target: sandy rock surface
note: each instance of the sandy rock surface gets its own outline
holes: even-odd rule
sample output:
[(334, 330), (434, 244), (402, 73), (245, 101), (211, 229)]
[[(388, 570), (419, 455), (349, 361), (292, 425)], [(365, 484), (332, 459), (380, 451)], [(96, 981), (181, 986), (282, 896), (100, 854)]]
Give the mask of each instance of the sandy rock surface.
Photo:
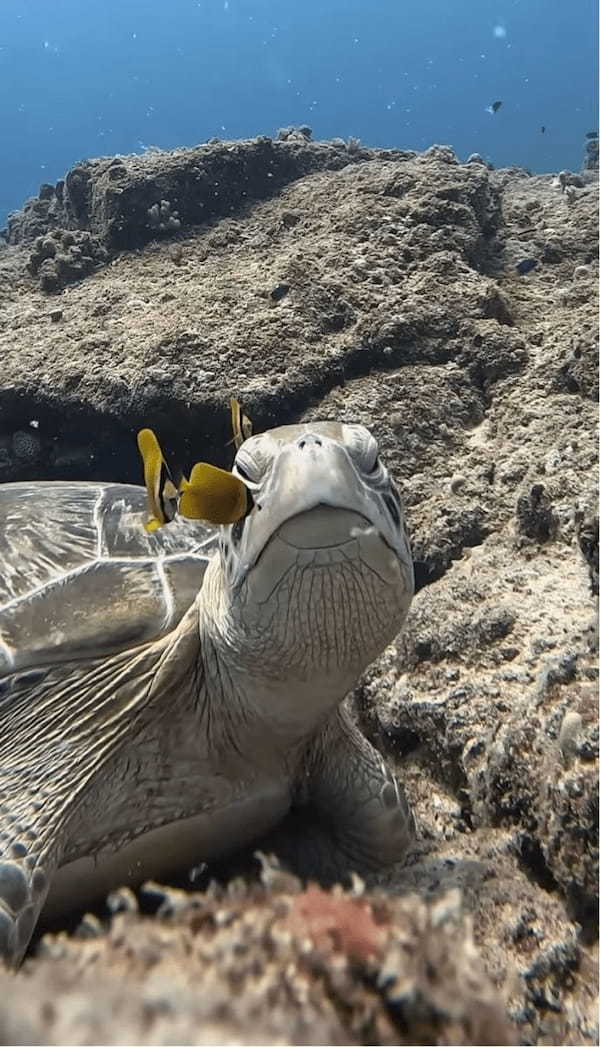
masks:
[[(0, 250), (0, 479), (99, 478), (141, 482), (134, 433), (150, 424), (183, 467), (200, 458), (229, 465), (227, 399), (237, 394), (259, 430), (274, 424), (327, 417), (363, 422), (372, 429), (405, 497), (419, 589), (404, 633), (369, 670), (351, 700), (362, 727), (403, 777), (418, 821), (419, 839), (405, 866), (378, 878), (361, 901), (344, 895), (343, 905), (363, 907), (359, 946), (344, 930), (350, 919), (339, 898), (303, 894), (292, 880), (177, 903), (167, 899), (163, 916), (120, 915), (95, 938), (49, 939), (16, 978), (1, 977), (0, 1043), (596, 1043), (597, 862), (597, 651), (598, 527), (596, 493), (597, 304), (596, 189), (590, 181), (566, 196), (555, 178), (458, 162), (446, 146), (416, 154), (306, 141), (299, 136), (283, 142), (224, 143), (167, 154), (89, 162), (70, 173), (61, 189), (48, 188), (10, 223), (10, 244)], [(515, 266), (529, 257), (539, 264), (523, 277)]]

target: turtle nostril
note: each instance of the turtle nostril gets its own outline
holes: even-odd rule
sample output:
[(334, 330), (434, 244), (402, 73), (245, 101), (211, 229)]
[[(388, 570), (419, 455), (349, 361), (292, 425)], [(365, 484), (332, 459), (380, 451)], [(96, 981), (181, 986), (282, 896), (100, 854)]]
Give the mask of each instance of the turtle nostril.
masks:
[(309, 445), (313, 444), (316, 446), (322, 446), (322, 442), (321, 438), (317, 436), (312, 434), (308, 434), (307, 436), (303, 437), (298, 441), (298, 445), (300, 449), (304, 449), (307, 444)]

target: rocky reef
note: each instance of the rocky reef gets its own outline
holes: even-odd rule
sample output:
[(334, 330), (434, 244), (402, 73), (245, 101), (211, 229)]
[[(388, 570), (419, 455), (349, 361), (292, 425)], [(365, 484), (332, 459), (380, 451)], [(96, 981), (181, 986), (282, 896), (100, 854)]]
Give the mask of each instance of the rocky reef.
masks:
[(46, 937), (16, 978), (1, 977), (0, 1043), (596, 1043), (598, 804), (597, 644), (598, 530), (596, 483), (597, 277), (596, 189), (590, 169), (580, 183), (515, 169), (493, 171), (476, 157), (462, 165), (445, 145), (417, 153), (368, 149), (355, 142), (312, 143), (304, 132), (273, 139), (213, 143), (196, 149), (87, 161), (10, 219), (8, 244), (0, 249), (0, 323), (3, 351), (0, 397), (0, 481), (73, 477), (141, 482), (134, 431), (150, 424), (184, 468), (199, 457), (229, 465), (227, 397), (239, 396), (256, 428), (326, 416), (370, 426), (405, 497), (419, 587), (405, 631), (368, 671), (350, 701), (355, 717), (403, 778), (417, 817), (419, 840), (404, 866), (351, 891), (320, 892), (264, 865), (261, 882), (192, 893), (165, 892), (156, 915), (126, 911), (103, 923), (89, 916), (75, 937)]
[(213, 887), (201, 894), (150, 887), (162, 902), (157, 916), (150, 921), (127, 911), (114, 917), (106, 936), (89, 916), (74, 938), (45, 939), (38, 960), (16, 980), (11, 1004), (0, 1021), (0, 1042), (14, 1044), (51, 1043), (330, 1044), (367, 1043), (394, 1044), (513, 1044), (513, 1033), (498, 996), (481, 965), (455, 891), (430, 906), (416, 899), (394, 899), (379, 891), (364, 897), (360, 886), (353, 892), (325, 891), (314, 885), (303, 890), (299, 882), (265, 864), (264, 884), (250, 887), (233, 879), (226, 890)]

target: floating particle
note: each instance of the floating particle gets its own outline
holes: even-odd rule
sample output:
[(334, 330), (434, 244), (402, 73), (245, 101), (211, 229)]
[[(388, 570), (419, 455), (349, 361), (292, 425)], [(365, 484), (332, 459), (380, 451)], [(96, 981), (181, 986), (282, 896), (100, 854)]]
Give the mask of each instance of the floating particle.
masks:
[(493, 115), (496, 114), (503, 104), (502, 100), (498, 100), (493, 102), (490, 106), (487, 106), (485, 111)]

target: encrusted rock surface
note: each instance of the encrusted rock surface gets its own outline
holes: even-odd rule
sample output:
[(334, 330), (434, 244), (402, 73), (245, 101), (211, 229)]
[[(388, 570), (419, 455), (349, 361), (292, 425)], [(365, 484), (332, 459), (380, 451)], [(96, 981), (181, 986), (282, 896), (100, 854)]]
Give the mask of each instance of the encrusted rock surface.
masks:
[(397, 150), (363, 149), (355, 139), (313, 143), (302, 132), (274, 140), (265, 136), (246, 141), (221, 141), (214, 139), (206, 145), (169, 151), (150, 149), (142, 155), (122, 155), (82, 161), (55, 185), (43, 184), (38, 197), (27, 201), (23, 209), (10, 216), (8, 222), (8, 241), (14, 244), (28, 244), (52, 230), (85, 230), (97, 237), (109, 249), (129, 249), (143, 245), (160, 234), (171, 234), (182, 227), (229, 215), (250, 201), (271, 196), (288, 183), (315, 171), (340, 169), (351, 163), (380, 156), (407, 157), (416, 154)]
[[(117, 916), (106, 937), (50, 943), (5, 990), (0, 1042), (295, 1043), (596, 1043), (595, 965), (597, 933), (597, 651), (598, 527), (595, 484), (597, 367), (595, 186), (588, 182), (566, 194), (556, 178), (457, 162), (447, 146), (420, 155), (309, 141), (297, 134), (278, 142), (220, 143), (169, 154), (87, 162), (11, 220), (12, 244), (0, 250), (0, 480), (69, 477), (141, 480), (134, 436), (140, 425), (152, 425), (183, 467), (200, 458), (229, 463), (227, 397), (239, 395), (258, 429), (303, 418), (336, 417), (371, 426), (405, 496), (419, 588), (405, 632), (368, 672), (351, 700), (359, 722), (401, 774), (415, 809), (420, 838), (405, 867), (380, 877), (366, 898), (385, 926), (375, 960), (351, 958), (347, 939), (324, 959), (303, 952), (298, 922), (273, 946), (297, 885), (202, 899), (169, 921), (130, 914)], [(54, 232), (64, 254), (64, 228), (91, 245), (80, 281), (46, 295), (32, 271), (31, 256)], [(372, 971), (393, 963), (406, 990), (397, 1006)], [(191, 170), (223, 175), (216, 197), (189, 176)], [(528, 257), (539, 264), (523, 277), (515, 266)]]
[(3, 999), (11, 999), (0, 1015), (0, 1044), (54, 1043), (241, 1044), (513, 1044), (515, 1035), (474, 948), (469, 921), (460, 913), (459, 892), (450, 892), (431, 906), (416, 898), (397, 900), (375, 892), (367, 899), (337, 889), (328, 893), (313, 885), (302, 891), (299, 881), (268, 869), (268, 889), (232, 881), (227, 892), (214, 889), (199, 895), (167, 890), (158, 916), (151, 920), (125, 914), (115, 916), (107, 934), (90, 918), (78, 929), (79, 938), (46, 937), (37, 960), (27, 965), (15, 983), (0, 974)]

